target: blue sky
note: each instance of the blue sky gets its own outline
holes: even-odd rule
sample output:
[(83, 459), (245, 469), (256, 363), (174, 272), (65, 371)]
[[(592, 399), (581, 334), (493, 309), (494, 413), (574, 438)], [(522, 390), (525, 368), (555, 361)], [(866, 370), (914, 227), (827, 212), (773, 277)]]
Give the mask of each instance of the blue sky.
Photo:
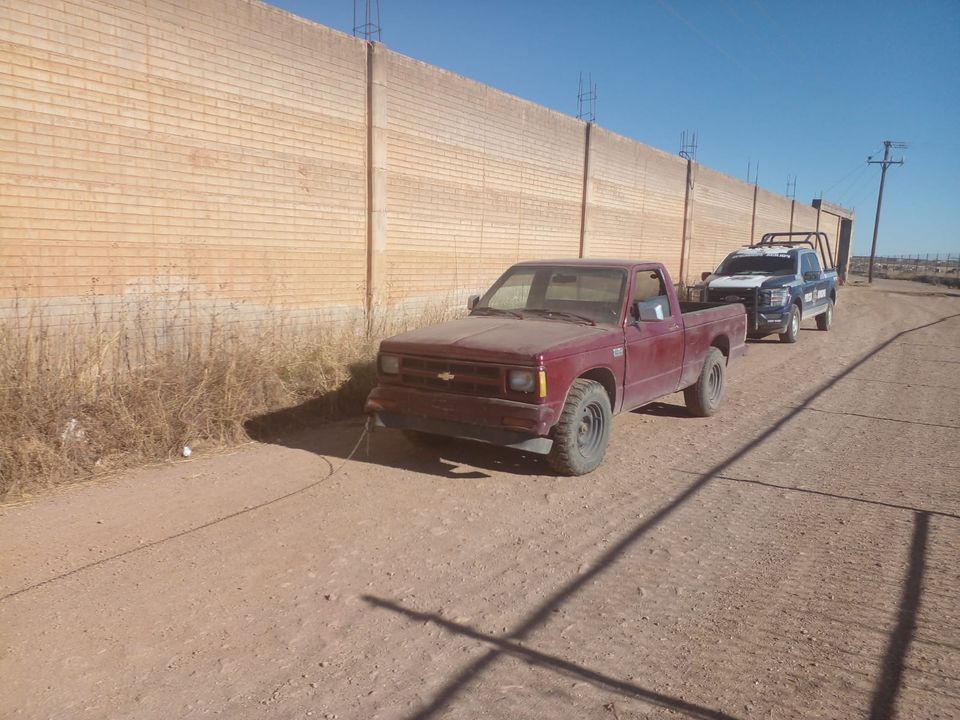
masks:
[[(661, 149), (677, 153), (682, 130), (698, 132), (699, 162), (745, 180), (748, 162), (759, 165), (759, 185), (784, 195), (789, 177), (796, 176), (796, 198), (806, 203), (818, 195), (856, 210), (855, 254), (868, 254), (881, 169), (865, 164), (867, 156), (882, 157), (882, 140), (907, 141), (906, 165), (888, 170), (878, 245), (879, 254), (960, 253), (960, 226), (952, 212), (960, 198), (960, 0), (918, 2), (890, 1), (639, 0), (628, 2), (413, 0), (380, 0), (382, 40), (390, 49), (466, 76), (565, 113), (576, 115), (578, 73), (591, 73), (598, 91), (596, 124)], [(353, 0), (279, 0), (271, 4), (347, 33), (353, 30)]]

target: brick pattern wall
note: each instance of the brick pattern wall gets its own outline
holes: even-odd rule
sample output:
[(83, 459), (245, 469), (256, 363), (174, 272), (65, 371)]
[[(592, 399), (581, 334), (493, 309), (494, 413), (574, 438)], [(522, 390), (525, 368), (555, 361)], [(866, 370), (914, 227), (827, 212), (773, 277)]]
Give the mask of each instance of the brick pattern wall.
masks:
[(583, 123), (401, 55), (388, 52), (387, 93), (387, 296), (390, 303), (428, 296), (451, 296), (487, 286), (509, 265), (521, 259), (578, 255), (583, 175)]
[(4, 147), (0, 156), (0, 285), (24, 297), (45, 298), (52, 313), (70, 311), (79, 295), (103, 295), (103, 304), (145, 296), (182, 296), (187, 289), (193, 301), (221, 300), (236, 306), (274, 306), (286, 311), (361, 303), (365, 273), (365, 87), (365, 47), (348, 37), (258, 3), (184, 0), (162, 2), (3, 0), (0, 4), (0, 125)]
[(763, 235), (770, 232), (789, 232), (791, 216), (791, 199), (775, 194), (758, 187), (756, 204), (754, 230), (754, 242), (759, 242)]
[(794, 216), (793, 227), (794, 231), (809, 231), (816, 230), (818, 213), (816, 208), (810, 206), (797, 203), (794, 210)]
[[(662, 259), (676, 276), (680, 270), (687, 169), (686, 161), (593, 126), (590, 130), (589, 173), (584, 170), (587, 128), (583, 122), (379, 47), (369, 54), (366, 43), (252, 0), (0, 0), (0, 308), (41, 301), (50, 315), (89, 316), (91, 297), (101, 311), (146, 302), (159, 306), (212, 306), (238, 320), (260, 317), (323, 317), (361, 310), (367, 297), (394, 305), (456, 298), (485, 287), (509, 264), (526, 258), (577, 256), (583, 243), (590, 256)], [(754, 187), (697, 165), (688, 204), (686, 280), (714, 267), (729, 250), (750, 241)], [(757, 205), (757, 233), (789, 226), (789, 201), (761, 190)], [(815, 228), (816, 210), (798, 206), (794, 226)], [(837, 218), (824, 213), (820, 223), (836, 245)]]
[(715, 269), (721, 260), (733, 249), (750, 243), (753, 206), (754, 186), (701, 166), (697, 166), (694, 178), (692, 236), (688, 269), (688, 277), (692, 279), (699, 278), (701, 272)]
[(586, 236), (586, 242), (590, 255), (600, 257), (644, 258), (664, 262), (673, 276), (679, 277), (687, 163), (683, 158), (662, 152), (602, 129), (594, 128), (591, 135), (591, 178), (593, 183)]

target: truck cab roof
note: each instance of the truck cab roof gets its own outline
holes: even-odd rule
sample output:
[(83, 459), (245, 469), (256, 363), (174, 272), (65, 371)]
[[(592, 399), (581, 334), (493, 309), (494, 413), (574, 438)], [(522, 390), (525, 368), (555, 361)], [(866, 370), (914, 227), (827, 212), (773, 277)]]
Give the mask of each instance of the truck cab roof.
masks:
[(653, 260), (614, 258), (560, 258), (553, 259), (522, 261), (515, 264), (519, 266), (567, 266), (600, 267), (630, 268), (647, 265), (663, 266), (661, 262)]

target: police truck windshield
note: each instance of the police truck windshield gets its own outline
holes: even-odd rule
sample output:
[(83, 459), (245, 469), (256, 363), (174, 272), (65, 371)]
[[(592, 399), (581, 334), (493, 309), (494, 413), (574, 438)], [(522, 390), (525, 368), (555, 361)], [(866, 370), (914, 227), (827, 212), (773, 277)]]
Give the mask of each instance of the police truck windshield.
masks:
[(795, 273), (795, 258), (788, 255), (740, 255), (727, 258), (714, 274), (722, 276), (743, 275), (757, 275), (780, 276), (791, 275)]

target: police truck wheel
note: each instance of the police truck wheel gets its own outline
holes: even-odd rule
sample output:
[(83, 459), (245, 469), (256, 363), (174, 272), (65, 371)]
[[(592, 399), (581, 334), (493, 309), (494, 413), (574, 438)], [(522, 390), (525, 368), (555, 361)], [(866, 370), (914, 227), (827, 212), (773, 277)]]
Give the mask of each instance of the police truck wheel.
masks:
[(834, 304), (832, 300), (828, 300), (827, 308), (823, 313), (817, 316), (816, 320), (818, 329), (822, 331), (826, 331), (831, 330)]
[(792, 305), (790, 315), (786, 331), (779, 334), (780, 341), (786, 343), (795, 343), (798, 337), (800, 322), (800, 311), (797, 305)]
[(705, 417), (713, 415), (717, 410), (723, 397), (725, 385), (725, 358), (719, 349), (713, 347), (708, 351), (699, 377), (696, 383), (684, 390), (684, 398), (687, 409), (696, 416)]
[(609, 397), (601, 384), (592, 380), (578, 379), (572, 385), (558, 423), (554, 430), (554, 439), (548, 462), (558, 474), (574, 476), (586, 474), (595, 469), (602, 462), (609, 439), (612, 422), (612, 413)]

